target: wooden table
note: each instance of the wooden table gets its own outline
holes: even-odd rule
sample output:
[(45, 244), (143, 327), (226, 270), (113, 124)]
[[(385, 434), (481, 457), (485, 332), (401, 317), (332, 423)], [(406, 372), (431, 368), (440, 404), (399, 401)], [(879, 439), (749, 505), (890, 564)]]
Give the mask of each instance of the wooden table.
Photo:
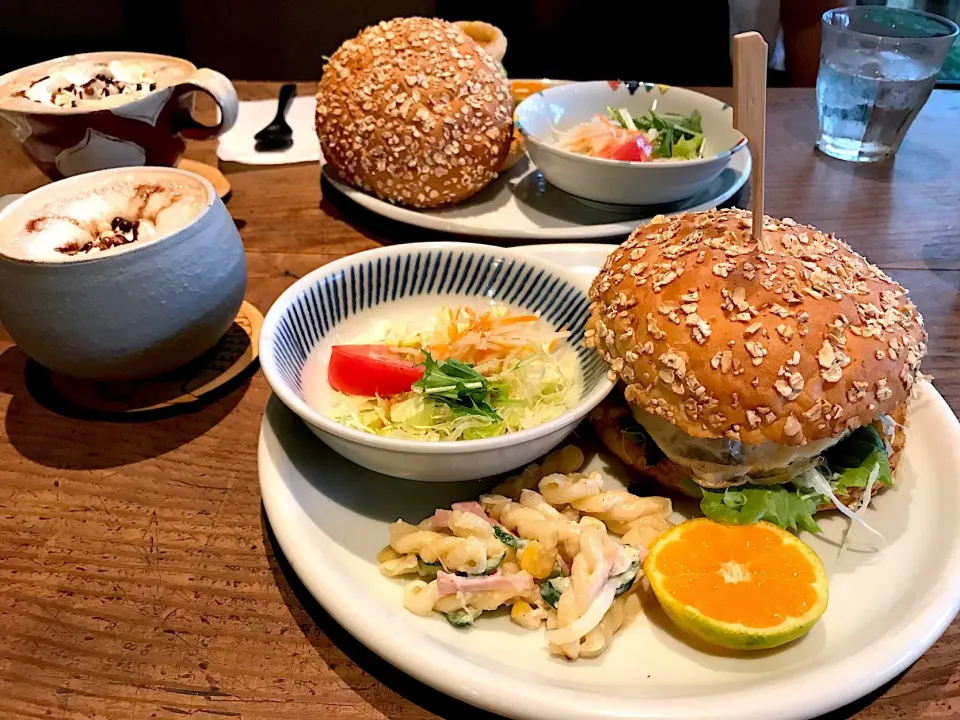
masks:
[[(346, 634), (308, 595), (278, 551), (263, 516), (258, 489), (256, 454), (259, 425), (270, 392), (260, 373), (221, 398), (192, 412), (144, 423), (101, 422), (68, 417), (44, 408), (28, 391), (25, 380), (26, 358), (0, 331), (0, 716), (39, 718), (158, 718), (195, 717), (396, 719), (492, 717), (445, 697), (390, 667)], [(769, 90), (767, 212), (832, 229), (910, 288), (930, 330), (930, 354), (924, 366), (955, 412), (960, 405), (960, 227), (959, 93), (935, 91), (893, 163), (861, 167), (824, 158), (813, 151), (816, 117), (812, 90)], [(241, 228), (249, 259), (248, 299), (263, 310), (297, 277), (333, 259), (389, 241), (437, 238), (436, 234), (387, 223), (350, 207), (344, 198), (322, 197), (317, 166), (225, 167), (234, 189), (228, 206)], [(885, 718), (960, 717), (960, 623), (955, 622), (937, 644), (897, 681), (830, 717)], [(29, 191), (44, 181), (5, 133), (0, 140), (0, 194)], [(276, 84), (237, 83), (245, 99), (274, 97)], [(190, 157), (215, 163), (214, 143), (191, 146)]]

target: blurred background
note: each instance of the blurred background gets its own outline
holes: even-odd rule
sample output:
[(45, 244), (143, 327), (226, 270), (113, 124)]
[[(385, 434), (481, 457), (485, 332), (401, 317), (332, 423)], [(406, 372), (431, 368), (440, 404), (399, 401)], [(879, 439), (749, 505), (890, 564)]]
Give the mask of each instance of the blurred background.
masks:
[[(71, 52), (112, 49), (156, 52), (188, 58), (199, 66), (213, 67), (238, 80), (315, 80), (321, 76), (323, 61), (344, 40), (375, 21), (408, 14), (483, 20), (499, 25), (508, 38), (508, 51), (504, 63), (511, 76), (574, 79), (638, 79), (687, 86), (731, 85), (730, 38), (733, 33), (754, 28), (762, 32), (770, 45), (770, 85), (813, 85), (819, 53), (819, 16), (826, 10), (844, 3), (840, 0), (709, 0), (686, 4), (667, 2), (598, 3), (594, 0), (489, 0), (481, 4), (462, 0), (167, 0), (160, 4), (139, 0), (33, 0), (17, 4), (16, 12), (5, 11), (0, 22), (0, 73)], [(888, 5), (930, 11), (960, 22), (960, 0), (860, 0), (859, 4)], [(960, 82), (960, 47), (955, 47), (939, 79), (949, 84)]]

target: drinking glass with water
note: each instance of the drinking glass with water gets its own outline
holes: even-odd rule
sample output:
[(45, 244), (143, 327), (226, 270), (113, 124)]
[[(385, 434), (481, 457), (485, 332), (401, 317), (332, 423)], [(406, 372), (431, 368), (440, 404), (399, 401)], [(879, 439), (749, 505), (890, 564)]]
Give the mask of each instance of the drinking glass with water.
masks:
[(923, 12), (887, 7), (865, 6), (829, 10), (822, 17), (822, 42), (817, 91), (820, 134), (816, 144), (823, 153), (839, 159), (857, 162), (875, 162), (891, 156), (896, 152), (912, 122), (930, 95), (941, 67), (958, 33), (958, 26), (950, 20)]

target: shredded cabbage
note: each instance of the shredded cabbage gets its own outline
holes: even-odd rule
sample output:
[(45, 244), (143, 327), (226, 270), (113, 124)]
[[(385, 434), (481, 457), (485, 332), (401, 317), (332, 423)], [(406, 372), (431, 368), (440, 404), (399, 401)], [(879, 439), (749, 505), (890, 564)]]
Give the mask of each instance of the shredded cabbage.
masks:
[(485, 416), (459, 414), (447, 404), (420, 393), (388, 397), (352, 396), (334, 392), (334, 419), (349, 427), (381, 436), (428, 441), (448, 441), (480, 439), (534, 427), (560, 416), (579, 400), (582, 385), (576, 354), (566, 340), (568, 333), (555, 331), (534, 316), (516, 316), (500, 305), (481, 315), (469, 308), (443, 309), (433, 322), (403, 322), (375, 326), (365, 341), (383, 342), (395, 346), (427, 350), (469, 362), (490, 384), (504, 388), (490, 402), (503, 421), (497, 422)]
[(893, 443), (897, 429), (905, 430), (904, 426), (897, 422), (890, 416), (882, 413), (878, 418), (882, 425), (883, 429), (883, 440), (886, 451), (889, 456), (893, 454)]
[[(863, 517), (871, 501), (873, 488), (875, 483), (879, 478), (881, 468), (879, 463), (875, 463), (871, 471), (866, 484), (861, 501), (856, 513), (859, 517)], [(854, 525), (850, 525), (847, 529), (841, 544), (841, 551), (847, 547), (854, 549), (859, 549), (860, 543), (851, 542), (851, 535), (854, 529)], [(875, 551), (879, 549), (869, 545), (865, 546), (866, 551)]]
[(397, 402), (387, 398), (373, 398), (338, 394), (339, 402), (335, 412), (338, 421), (349, 427), (383, 436), (431, 441), (465, 440), (492, 437), (536, 426), (558, 417), (579, 399), (578, 369), (575, 354), (571, 352), (541, 354), (520, 362), (502, 373), (487, 377), (491, 382), (504, 384), (508, 389), (505, 400), (496, 400), (491, 404), (504, 421), (498, 423), (479, 415), (458, 415), (447, 405), (427, 396), (413, 393)]
[[(859, 515), (839, 501), (832, 488), (831, 484), (817, 468), (812, 468), (791, 481), (797, 486), (814, 490), (824, 497), (829, 499), (842, 514), (874, 535), (885, 545), (885, 537), (870, 525)], [(876, 480), (880, 470), (879, 464), (875, 464), (870, 474), (867, 485), (871, 492), (873, 484)], [(863, 502), (868, 503), (869, 499)]]
[(872, 469), (868, 479), (860, 506), (857, 511), (858, 515), (863, 515), (868, 507), (871, 500), (873, 487), (879, 476), (880, 470), (880, 464), (875, 464)]

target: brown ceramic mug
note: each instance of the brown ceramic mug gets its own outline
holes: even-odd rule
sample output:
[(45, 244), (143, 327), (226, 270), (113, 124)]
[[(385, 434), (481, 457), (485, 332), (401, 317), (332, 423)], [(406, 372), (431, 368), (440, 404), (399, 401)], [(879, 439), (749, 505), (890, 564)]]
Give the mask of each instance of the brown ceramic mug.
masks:
[[(47, 176), (54, 180), (96, 170), (126, 166), (175, 166), (184, 152), (186, 139), (207, 139), (224, 133), (233, 126), (237, 118), (238, 100), (235, 88), (224, 75), (209, 69), (198, 69), (188, 61), (168, 56), (128, 52), (98, 52), (59, 58), (16, 70), (0, 77), (0, 116), (11, 123), (25, 153)], [(57, 105), (53, 99), (38, 98), (48, 87), (42, 83), (68, 82), (62, 78), (85, 77), (89, 69), (114, 62), (110, 67), (135, 68), (145, 79), (139, 90), (102, 97), (80, 98), (76, 102)], [(204, 92), (214, 100), (219, 108), (220, 120), (215, 126), (204, 126), (192, 118), (196, 92)], [(70, 85), (70, 92), (86, 92), (78, 85)], [(64, 93), (57, 93), (58, 102), (63, 102)]]

